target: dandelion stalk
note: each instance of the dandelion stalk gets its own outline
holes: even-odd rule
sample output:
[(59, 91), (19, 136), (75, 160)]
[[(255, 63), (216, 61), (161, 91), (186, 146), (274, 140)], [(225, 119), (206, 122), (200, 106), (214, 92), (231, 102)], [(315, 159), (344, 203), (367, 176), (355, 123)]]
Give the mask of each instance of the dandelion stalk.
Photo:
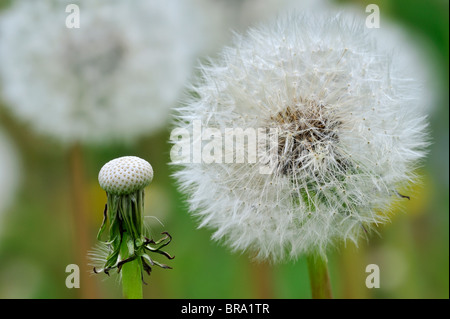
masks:
[[(87, 271), (86, 266), (86, 252), (90, 246), (90, 241), (86, 226), (87, 224), (86, 220), (88, 203), (85, 191), (86, 187), (85, 174), (83, 162), (83, 154), (81, 145), (77, 143), (69, 150), (71, 178), (71, 190), (73, 205), (71, 210), (74, 228), (74, 239), (77, 263), (84, 274)], [(83, 280), (84, 275), (81, 278), (82, 282), (80, 286), (80, 294), (82, 298), (92, 299), (98, 297), (96, 287), (93, 281)]]
[(269, 263), (265, 262), (259, 262), (257, 263), (251, 263), (250, 269), (251, 277), (256, 294), (256, 299), (271, 299), (275, 298), (274, 293), (274, 280), (273, 271)]
[(144, 271), (149, 275), (154, 265), (167, 269), (171, 268), (152, 259), (149, 253), (153, 252), (163, 255), (169, 259), (175, 258), (160, 249), (170, 244), (171, 237), (167, 232), (163, 232), (164, 237), (158, 241), (148, 238), (144, 231), (143, 222), (144, 200), (144, 188), (153, 180), (153, 169), (149, 163), (137, 157), (129, 156), (113, 160), (104, 165), (99, 174), (99, 184), (107, 192), (107, 202), (104, 213), (104, 219), (97, 236), (99, 241), (109, 222), (109, 238), (103, 244), (103, 250), (107, 252), (105, 258), (99, 258), (93, 254), (93, 260), (98, 259), (102, 261), (101, 269), (94, 268), (94, 272), (102, 271), (108, 275), (111, 270), (115, 269), (121, 274), (124, 297), (130, 299), (143, 299), (142, 287)]
[[(121, 268), (122, 278), (122, 284), (123, 294), (125, 298), (130, 299), (143, 299), (142, 284), (142, 263), (140, 259), (135, 259), (125, 264)], [(125, 260), (132, 257), (132, 254), (130, 254), (127, 244), (131, 238), (127, 233), (124, 232), (120, 249), (120, 256), (122, 260)]]
[(309, 255), (307, 258), (308, 269), (310, 280), (311, 291), (313, 299), (333, 299), (332, 294), (330, 281), (328, 271), (327, 263), (325, 259), (318, 255)]
[[(2, 237), (2, 232), (5, 230), (4, 225), (3, 213), (5, 213), (13, 202), (21, 180), (21, 168), (20, 159), (15, 146), (5, 133), (0, 126), (0, 203), (0, 237)], [(0, 114), (0, 118), (4, 115)], [(0, 123), (0, 125), (4, 123)]]

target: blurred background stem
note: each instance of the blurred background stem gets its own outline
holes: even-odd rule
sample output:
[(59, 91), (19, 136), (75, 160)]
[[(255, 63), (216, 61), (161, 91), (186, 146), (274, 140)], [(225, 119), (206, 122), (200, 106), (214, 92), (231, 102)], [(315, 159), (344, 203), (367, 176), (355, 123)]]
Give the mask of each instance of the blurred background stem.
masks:
[(88, 204), (86, 192), (87, 188), (87, 184), (85, 180), (85, 172), (83, 162), (83, 153), (81, 145), (77, 143), (78, 144), (73, 145), (69, 151), (71, 178), (72, 210), (71, 208), (73, 227), (73, 239), (76, 262), (80, 269), (80, 284), (79, 293), (81, 298), (89, 299), (98, 298), (98, 294), (94, 280), (89, 280), (88, 272), (91, 270), (87, 268), (88, 263), (87, 252), (91, 249), (92, 245), (89, 234), (87, 218)]
[(252, 276), (253, 284), (255, 288), (256, 295), (255, 295), (257, 299), (271, 299), (275, 298), (274, 291), (273, 276), (273, 272), (272, 268), (269, 263), (265, 262), (255, 262), (250, 264), (250, 269)]
[(321, 256), (317, 255), (311, 255), (307, 257), (308, 269), (310, 279), (311, 291), (313, 299), (333, 299), (332, 294), (330, 281), (328, 271), (327, 263)]

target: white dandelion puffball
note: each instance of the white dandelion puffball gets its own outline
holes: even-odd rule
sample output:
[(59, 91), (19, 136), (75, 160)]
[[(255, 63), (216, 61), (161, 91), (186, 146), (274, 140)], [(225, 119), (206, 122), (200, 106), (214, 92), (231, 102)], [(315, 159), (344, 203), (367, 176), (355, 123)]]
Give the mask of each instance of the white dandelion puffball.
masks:
[(120, 195), (126, 195), (143, 189), (150, 184), (153, 178), (153, 170), (151, 165), (146, 161), (138, 157), (132, 156), (125, 156), (110, 161), (103, 166), (99, 173), (99, 183), (102, 189), (111, 194)]
[(209, 18), (204, 22), (207, 24), (202, 34), (205, 36), (209, 44), (207, 54), (213, 55), (217, 53), (218, 49), (230, 42), (233, 32), (239, 32), (245, 30), (250, 26), (269, 19), (282, 13), (294, 10), (328, 10), (331, 4), (329, 0), (304, 0), (300, 1), (296, 0), (240, 0), (236, 1), (224, 0), (195, 0)]
[[(124, 1), (84, 0), (64, 1), (48, 0), (44, 1), (18, 0), (0, 16), (0, 76), (4, 98), (12, 112), (21, 120), (26, 121), (33, 129), (64, 142), (94, 142), (131, 140), (136, 137), (154, 132), (167, 124), (170, 109), (177, 101), (190, 74), (202, 41), (198, 28), (200, 20), (194, 7), (185, 0), (144, 0)], [(75, 11), (66, 12), (67, 4), (76, 4), (79, 9), (79, 28), (68, 28), (65, 22), (73, 23)]]
[[(422, 112), (425, 105), (420, 82), (420, 72), (416, 73), (409, 50), (403, 50), (403, 42), (396, 48), (381, 29), (366, 29), (364, 18), (342, 13), (331, 15), (282, 15), (274, 22), (249, 31), (245, 36), (236, 35), (232, 46), (224, 49), (220, 57), (201, 67), (202, 75), (192, 88), (193, 94), (177, 112), (177, 129), (172, 132), (172, 161), (181, 167), (175, 174), (184, 192), (188, 193), (191, 212), (200, 219), (200, 226), (214, 229), (213, 239), (225, 241), (234, 251), (250, 251), (256, 258), (280, 261), (287, 257), (295, 258), (303, 254), (326, 254), (327, 248), (341, 241), (354, 241), (379, 224), (387, 221), (393, 202), (404, 199), (399, 190), (415, 180), (414, 171), (425, 154), (427, 145), (426, 120)], [(202, 134), (196, 137), (195, 132), (200, 126)]]
[(4, 133), (0, 129), (0, 231), (2, 227), (2, 220), (1, 215), (11, 204), (18, 187), (20, 177), (19, 160), (18, 155), (13, 145)]

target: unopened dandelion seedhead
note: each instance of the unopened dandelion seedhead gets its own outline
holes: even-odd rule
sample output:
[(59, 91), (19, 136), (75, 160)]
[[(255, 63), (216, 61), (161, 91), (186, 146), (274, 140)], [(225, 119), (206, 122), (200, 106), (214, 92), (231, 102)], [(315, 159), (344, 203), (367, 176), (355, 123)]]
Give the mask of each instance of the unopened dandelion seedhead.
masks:
[(170, 259), (174, 258), (161, 249), (169, 244), (172, 238), (166, 231), (162, 233), (163, 237), (157, 241), (152, 240), (149, 234), (145, 233), (143, 225), (144, 195), (144, 189), (153, 180), (153, 171), (151, 165), (146, 161), (136, 156), (125, 156), (110, 161), (103, 166), (99, 174), (99, 184), (107, 192), (107, 202), (104, 212), (104, 219), (97, 237), (99, 241), (109, 221), (109, 238), (99, 247), (91, 253), (91, 258), (96, 266), (94, 272), (102, 271), (107, 274), (113, 269), (120, 271), (126, 263), (135, 262), (141, 277), (145, 271), (150, 275), (151, 267), (156, 265), (163, 268), (171, 268), (154, 260), (149, 253), (158, 253)]
[(106, 192), (117, 195), (124, 195), (132, 193), (145, 188), (146, 186), (150, 184), (153, 178), (153, 170), (150, 164), (146, 161), (138, 157), (131, 156), (127, 156), (112, 160), (103, 166), (99, 174), (99, 184)]
[[(391, 40), (388, 25), (382, 30), (365, 28), (365, 18), (342, 12), (310, 15), (291, 14), (279, 17), (275, 22), (252, 29), (245, 35), (236, 35), (233, 45), (223, 50), (220, 57), (201, 67), (201, 77), (191, 86), (194, 92), (179, 111), (177, 127), (190, 133), (198, 122), (204, 128), (212, 128), (227, 137), (226, 129), (244, 132), (264, 132), (255, 143), (250, 143), (251, 135), (236, 137), (232, 151), (244, 154), (244, 161), (224, 161), (193, 163), (188, 160), (179, 161), (180, 169), (176, 174), (182, 190), (189, 194), (189, 202), (192, 213), (199, 218), (201, 227), (214, 229), (213, 239), (224, 241), (235, 251), (251, 251), (256, 257), (280, 261), (287, 257), (296, 258), (304, 253), (325, 255), (327, 248), (340, 241), (350, 240), (355, 242), (376, 226), (387, 221), (393, 201), (404, 200), (398, 190), (415, 180), (415, 170), (427, 152), (427, 125), (423, 110), (426, 101), (423, 97), (422, 76), (412, 50), (402, 39)], [(195, 142), (187, 133), (173, 143), (180, 148)], [(214, 147), (214, 153), (233, 158), (226, 143)], [(258, 163), (250, 162), (250, 155), (257, 153)], [(269, 168), (270, 174), (261, 174), (261, 166)], [(201, 136), (212, 145), (217, 145), (207, 139), (211, 136)]]

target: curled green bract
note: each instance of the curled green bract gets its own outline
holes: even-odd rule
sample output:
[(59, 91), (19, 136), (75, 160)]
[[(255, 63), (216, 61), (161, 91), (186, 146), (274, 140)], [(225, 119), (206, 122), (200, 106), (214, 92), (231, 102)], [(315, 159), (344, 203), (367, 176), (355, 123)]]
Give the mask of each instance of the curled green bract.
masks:
[(144, 271), (149, 275), (154, 265), (167, 269), (172, 268), (156, 261), (151, 257), (151, 253), (155, 253), (163, 255), (169, 259), (175, 258), (161, 249), (166, 246), (171, 242), (172, 238), (168, 232), (162, 232), (163, 237), (156, 241), (145, 236), (143, 224), (144, 189), (125, 195), (120, 195), (107, 193), (107, 203), (105, 206), (103, 221), (97, 236), (97, 240), (101, 240), (103, 233), (108, 229), (109, 234), (108, 238), (105, 242), (109, 253), (102, 269), (98, 269), (94, 268), (94, 273), (103, 272), (109, 275), (109, 270), (116, 269), (120, 272), (124, 264), (134, 261), (138, 261), (142, 280)]

